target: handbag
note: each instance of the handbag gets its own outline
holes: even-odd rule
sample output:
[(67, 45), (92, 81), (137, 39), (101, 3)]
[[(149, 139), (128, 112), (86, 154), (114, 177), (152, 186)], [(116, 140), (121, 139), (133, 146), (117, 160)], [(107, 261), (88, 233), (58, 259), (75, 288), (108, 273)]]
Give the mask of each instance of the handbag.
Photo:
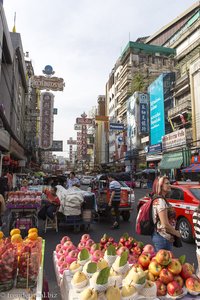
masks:
[(174, 239), (173, 246), (177, 248), (181, 248), (183, 246), (182, 243), (181, 238), (176, 236), (174, 236)]

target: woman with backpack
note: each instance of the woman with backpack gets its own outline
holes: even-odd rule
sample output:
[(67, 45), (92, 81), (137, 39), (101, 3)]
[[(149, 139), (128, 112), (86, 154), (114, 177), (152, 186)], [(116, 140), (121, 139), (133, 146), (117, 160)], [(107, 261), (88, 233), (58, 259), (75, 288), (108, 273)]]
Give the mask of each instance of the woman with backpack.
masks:
[(171, 205), (167, 202), (166, 196), (171, 190), (170, 182), (167, 176), (161, 176), (155, 183), (153, 193), (154, 194), (153, 198), (154, 200), (152, 206), (152, 214), (153, 222), (155, 226), (154, 231), (152, 235), (152, 241), (156, 250), (159, 251), (160, 249), (171, 250), (174, 242), (174, 237), (180, 238), (180, 232), (175, 229), (176, 225), (176, 215), (175, 211)]

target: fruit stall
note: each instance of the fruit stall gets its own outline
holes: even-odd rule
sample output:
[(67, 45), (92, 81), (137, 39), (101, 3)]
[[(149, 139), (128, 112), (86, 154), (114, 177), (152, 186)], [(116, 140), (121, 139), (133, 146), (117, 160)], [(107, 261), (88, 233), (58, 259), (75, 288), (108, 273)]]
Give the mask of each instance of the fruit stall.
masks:
[(196, 276), (194, 266), (186, 261), (185, 254), (178, 258), (174, 256), (173, 252), (165, 250), (161, 250), (155, 253), (154, 247), (150, 244), (145, 245), (127, 234), (125, 234), (117, 241), (105, 234), (100, 241), (96, 241), (92, 240), (89, 234), (83, 234), (78, 245), (74, 245), (69, 236), (64, 236), (56, 247), (53, 256), (54, 266), (58, 285), (60, 286), (61, 296), (63, 300), (71, 300), (75, 299), (86, 300), (108, 299), (123, 300), (150, 299), (148, 300), (169, 299), (182, 299), (186, 300), (193, 299), (200, 299), (200, 279)]
[(37, 215), (38, 211), (41, 206), (41, 202), (42, 192), (38, 191), (14, 191), (16, 192), (11, 192), (9, 193), (7, 202), (6, 206), (9, 211), (9, 230), (16, 227), (17, 228), (27, 231), (29, 228), (34, 227), (38, 227), (38, 219)]
[(20, 233), (20, 229), (13, 229), (10, 233), (10, 237), (5, 237), (1, 231), (0, 234), (0, 256), (1, 260), (0, 267), (0, 300), (13, 299), (19, 299), (23, 300), (25, 299), (38, 300), (42, 299), (43, 277), (43, 266), (44, 260), (45, 242), (42, 238), (38, 236), (37, 228), (30, 228), (27, 237), (23, 239)]

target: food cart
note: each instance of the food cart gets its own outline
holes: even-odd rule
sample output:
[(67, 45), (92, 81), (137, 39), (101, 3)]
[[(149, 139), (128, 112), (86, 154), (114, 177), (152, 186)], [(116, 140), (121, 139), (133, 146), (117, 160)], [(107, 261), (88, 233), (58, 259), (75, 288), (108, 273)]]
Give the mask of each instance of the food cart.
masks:
[(14, 191), (16, 192), (11, 192), (9, 193), (7, 202), (6, 206), (9, 211), (8, 220), (9, 231), (13, 228), (18, 228), (23, 231), (27, 232), (29, 228), (34, 227), (38, 227), (38, 218), (37, 214), (39, 209), (40, 209), (42, 192), (38, 191)]

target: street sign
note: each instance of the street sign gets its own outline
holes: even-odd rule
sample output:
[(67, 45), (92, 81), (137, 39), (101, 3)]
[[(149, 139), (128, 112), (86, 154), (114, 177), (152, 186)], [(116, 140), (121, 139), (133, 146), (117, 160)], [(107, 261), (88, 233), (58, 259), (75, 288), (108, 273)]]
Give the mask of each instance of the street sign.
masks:
[(110, 130), (124, 130), (124, 124), (120, 123), (110, 123)]
[(74, 126), (74, 130), (81, 130), (82, 129), (82, 125), (76, 124)]
[(84, 125), (82, 124), (92, 125), (93, 123), (93, 119), (91, 118), (76, 118), (76, 122), (77, 124), (81, 124)]

